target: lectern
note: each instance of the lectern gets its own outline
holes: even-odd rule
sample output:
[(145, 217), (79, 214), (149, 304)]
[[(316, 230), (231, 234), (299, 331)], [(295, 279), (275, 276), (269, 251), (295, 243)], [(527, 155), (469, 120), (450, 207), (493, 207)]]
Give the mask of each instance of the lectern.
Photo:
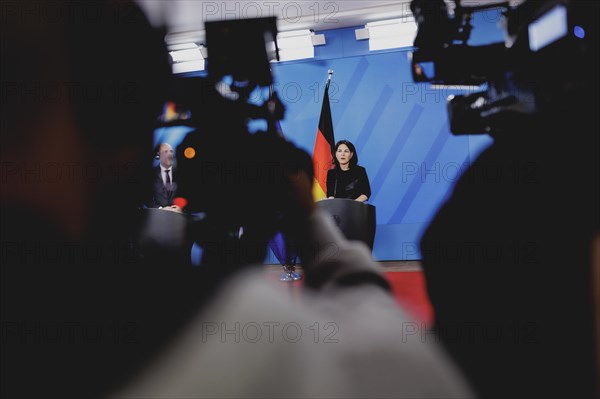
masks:
[(191, 265), (191, 249), (193, 244), (187, 232), (188, 226), (189, 216), (184, 214), (160, 209), (149, 208), (139, 210), (137, 227), (137, 231), (134, 237), (138, 251), (142, 257), (151, 262), (168, 262), (168, 264), (174, 264)]
[(371, 250), (373, 250), (376, 226), (376, 209), (373, 205), (349, 199), (329, 199), (316, 202), (317, 206), (332, 215), (334, 221), (347, 239), (361, 241), (368, 245)]

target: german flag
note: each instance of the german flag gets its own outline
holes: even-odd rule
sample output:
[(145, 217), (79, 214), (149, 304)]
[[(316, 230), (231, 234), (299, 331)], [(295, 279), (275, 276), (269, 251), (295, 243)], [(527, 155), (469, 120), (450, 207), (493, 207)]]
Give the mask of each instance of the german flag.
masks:
[(332, 152), (335, 145), (332, 119), (330, 106), (329, 93), (330, 80), (328, 80), (325, 90), (321, 112), (313, 153), (314, 178), (313, 189), (313, 196), (314, 200), (319, 200), (326, 197), (327, 188), (326, 183), (328, 170), (332, 168)]

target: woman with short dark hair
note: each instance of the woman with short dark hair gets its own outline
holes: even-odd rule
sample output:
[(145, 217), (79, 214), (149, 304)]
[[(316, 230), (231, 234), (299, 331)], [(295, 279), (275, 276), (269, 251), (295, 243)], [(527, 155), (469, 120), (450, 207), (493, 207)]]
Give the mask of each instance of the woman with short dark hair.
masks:
[(358, 165), (358, 156), (354, 145), (349, 140), (342, 140), (336, 143), (333, 160), (334, 168), (328, 171), (327, 178), (327, 198), (344, 198), (356, 200), (362, 202), (367, 201), (371, 195), (370, 183), (365, 168)]

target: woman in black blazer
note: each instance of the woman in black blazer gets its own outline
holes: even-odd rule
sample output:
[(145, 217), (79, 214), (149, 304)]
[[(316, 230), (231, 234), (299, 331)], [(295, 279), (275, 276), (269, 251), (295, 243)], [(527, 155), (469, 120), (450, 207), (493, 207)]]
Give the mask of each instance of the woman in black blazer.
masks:
[(367, 201), (371, 195), (370, 183), (365, 168), (358, 165), (358, 156), (354, 146), (350, 141), (342, 140), (335, 144), (334, 159), (334, 168), (328, 171), (327, 178), (327, 198), (345, 198), (363, 202)]

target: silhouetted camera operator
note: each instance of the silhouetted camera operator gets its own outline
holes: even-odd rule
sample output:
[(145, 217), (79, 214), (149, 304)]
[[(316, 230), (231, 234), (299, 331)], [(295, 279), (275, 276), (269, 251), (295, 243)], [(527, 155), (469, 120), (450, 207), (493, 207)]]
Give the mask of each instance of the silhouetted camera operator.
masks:
[[(598, 342), (598, 332), (593, 330), (592, 273), (592, 240), (599, 231), (599, 193), (598, 54), (597, 3), (572, 1), (526, 2), (516, 9), (503, 4), (506, 26), (506, 42), (477, 48), (467, 47), (464, 35), (472, 12), (486, 7), (471, 8), (458, 4), (451, 19), (443, 1), (430, 2), (414, 0), (411, 7), (420, 26), (415, 45), (419, 47), (413, 59), (415, 80), (451, 84), (489, 84), (486, 91), (451, 99), (449, 106), (451, 130), (455, 134), (490, 133), (495, 141), (459, 180), (450, 198), (438, 212), (420, 242), (429, 293), (436, 315), (436, 327), (445, 345), (463, 368), (479, 395), (486, 397), (593, 397), (598, 370), (594, 364), (594, 341)], [(435, 73), (426, 77), (421, 72), (427, 63), (434, 66)]]

